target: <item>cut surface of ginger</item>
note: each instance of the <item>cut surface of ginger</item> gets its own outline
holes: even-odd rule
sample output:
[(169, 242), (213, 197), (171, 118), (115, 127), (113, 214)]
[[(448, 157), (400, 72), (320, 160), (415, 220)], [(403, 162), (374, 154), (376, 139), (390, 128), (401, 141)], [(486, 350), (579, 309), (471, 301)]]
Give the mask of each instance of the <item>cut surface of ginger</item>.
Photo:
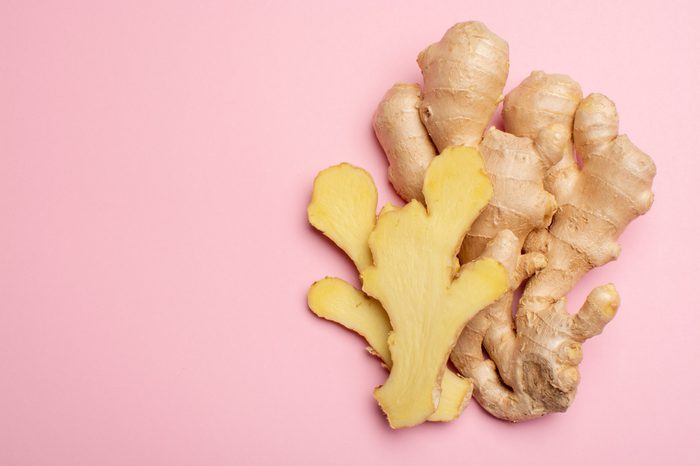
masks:
[[(308, 209), (309, 222), (343, 250), (353, 261), (360, 272), (372, 264), (368, 241), (371, 230), (375, 227), (377, 195), (376, 188), (370, 175), (361, 169), (345, 163), (323, 170), (315, 180), (312, 200)], [(392, 362), (387, 340), (391, 327), (388, 317), (381, 304), (340, 279), (328, 278), (314, 284), (309, 293), (309, 307), (319, 316), (338, 323), (362, 335), (370, 344), (371, 352), (379, 357), (387, 368), (391, 368)], [(447, 369), (441, 381), (440, 397), (437, 408), (427, 418), (431, 421), (450, 421), (459, 416), (471, 397), (472, 383)], [(399, 210), (387, 204), (382, 213)], [(455, 271), (455, 260), (451, 260), (451, 271)]]
[[(364, 338), (369, 345), (368, 351), (379, 358), (387, 369), (391, 369), (392, 362), (387, 340), (391, 329), (389, 318), (379, 302), (369, 297), (343, 280), (329, 277), (314, 283), (309, 291), (308, 302), (310, 308), (319, 317), (339, 324), (355, 332)], [(448, 368), (443, 376), (441, 395), (437, 409), (427, 420), (432, 421), (448, 422), (457, 418), (466, 406), (471, 396), (473, 386), (470, 380), (460, 377)]]
[(464, 265), (455, 272), (455, 256), (467, 231), (491, 197), (493, 191), (477, 149), (453, 145), (432, 161), (427, 171), (423, 191), (427, 208), (415, 200), (401, 208), (383, 209), (369, 238), (373, 264), (362, 271), (363, 290), (381, 303), (389, 317), (392, 329), (388, 341), (393, 363), (389, 377), (384, 385), (375, 390), (375, 396), (393, 428), (407, 427), (423, 422), (436, 410), (441, 393), (441, 386), (448, 356), (467, 321), (481, 309), (499, 298), (509, 288), (506, 270), (494, 259), (479, 259)]

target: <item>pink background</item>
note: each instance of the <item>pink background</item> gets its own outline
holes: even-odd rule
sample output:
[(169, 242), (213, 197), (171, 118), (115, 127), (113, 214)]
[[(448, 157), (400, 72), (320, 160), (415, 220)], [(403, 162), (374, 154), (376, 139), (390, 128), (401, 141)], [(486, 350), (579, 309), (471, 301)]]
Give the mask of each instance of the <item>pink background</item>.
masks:
[[(0, 5), (0, 456), (0, 465), (263, 465), (622, 464), (699, 464), (699, 339), (697, 200), (700, 168), (696, 144), (700, 118), (697, 2), (471, 2), (333, 2), (97, 1), (2, 1)], [(614, 280), (622, 296), (622, 309), (603, 335), (587, 342), (578, 399), (569, 412), (516, 426), (495, 420), (473, 403), (457, 422), (391, 432), (377, 409), (370, 390), (386, 377), (359, 338), (315, 317), (306, 309), (305, 294), (310, 282), (330, 274), (356, 280), (349, 262), (306, 224), (305, 211), (315, 173), (343, 160), (369, 169), (379, 184), (381, 202), (398, 200), (385, 180), (386, 164), (370, 130), (370, 118), (378, 100), (393, 82), (420, 80), (414, 56), (458, 20), (481, 19), (511, 44), (510, 90), (533, 69), (571, 74), (587, 92), (603, 91), (617, 103), (624, 131), (658, 163), (655, 207), (623, 234), (621, 259), (591, 273), (570, 297), (574, 309), (594, 285)]]

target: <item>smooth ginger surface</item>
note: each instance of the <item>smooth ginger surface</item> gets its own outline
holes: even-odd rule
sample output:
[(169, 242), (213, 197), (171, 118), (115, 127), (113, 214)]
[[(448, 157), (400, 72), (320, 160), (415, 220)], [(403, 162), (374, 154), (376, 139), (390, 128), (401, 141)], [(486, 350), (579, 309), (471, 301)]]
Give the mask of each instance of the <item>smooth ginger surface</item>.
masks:
[(480, 259), (464, 265), (455, 273), (455, 256), (468, 229), (492, 196), (492, 188), (477, 150), (463, 147), (450, 147), (432, 161), (427, 172), (423, 190), (427, 208), (415, 200), (399, 209), (383, 210), (368, 240), (375, 264), (362, 271), (363, 291), (381, 302), (389, 317), (393, 328), (388, 341), (393, 363), (389, 377), (383, 386), (375, 390), (375, 396), (393, 428), (407, 427), (423, 422), (435, 411), (440, 395), (440, 386), (448, 356), (467, 321), (481, 309), (499, 298), (509, 286), (506, 270), (494, 259)]
[[(377, 192), (371, 176), (363, 170), (348, 164), (341, 164), (322, 171), (316, 178), (311, 202), (308, 208), (308, 217), (311, 224), (329, 238), (351, 258), (360, 272), (372, 263), (368, 240), (376, 220)], [(339, 278), (326, 278), (313, 284), (309, 292), (308, 302), (311, 309), (318, 316), (338, 323), (356, 332), (365, 338), (371, 347), (370, 352), (380, 357), (386, 367), (390, 369), (392, 362), (387, 341), (391, 327), (389, 319), (380, 303)], [(458, 417), (466, 406), (472, 394), (472, 383), (448, 369), (443, 377), (441, 395), (437, 409), (429, 416), (428, 421), (449, 421)], [(392, 209), (386, 206), (383, 211), (387, 212)]]
[[(308, 300), (309, 307), (317, 316), (337, 323), (361, 335), (369, 344), (368, 351), (381, 359), (384, 366), (390, 370), (393, 365), (388, 345), (388, 338), (391, 331), (391, 323), (381, 304), (346, 282), (337, 278), (325, 278), (313, 284), (309, 291)], [(445, 422), (453, 420), (459, 416), (469, 402), (473, 387), (470, 381), (457, 375), (451, 370), (446, 370), (442, 382), (442, 388), (438, 408), (427, 420)]]

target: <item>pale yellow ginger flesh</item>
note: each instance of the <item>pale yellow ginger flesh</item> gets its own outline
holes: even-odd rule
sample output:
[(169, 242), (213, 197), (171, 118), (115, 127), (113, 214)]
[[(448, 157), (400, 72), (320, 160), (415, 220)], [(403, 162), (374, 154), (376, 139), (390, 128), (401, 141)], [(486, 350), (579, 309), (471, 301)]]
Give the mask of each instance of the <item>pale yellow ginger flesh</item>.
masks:
[[(316, 178), (311, 202), (307, 211), (310, 223), (339, 246), (353, 260), (359, 272), (371, 264), (371, 255), (368, 243), (369, 234), (375, 225), (377, 198), (376, 188), (369, 174), (363, 170), (347, 164), (342, 164), (322, 171)], [(391, 329), (388, 317), (379, 303), (340, 279), (327, 278), (314, 284), (309, 292), (309, 307), (320, 317), (334, 321), (358, 333), (368, 341), (372, 353), (380, 357), (387, 368), (391, 367), (391, 359), (388, 349), (387, 338)], [(442, 394), (437, 410), (427, 419), (431, 421), (450, 421), (459, 416), (471, 397), (472, 383), (447, 369), (442, 382)], [(382, 212), (388, 212), (391, 208), (386, 206)]]
[(362, 271), (363, 291), (381, 302), (389, 317), (392, 328), (389, 344), (393, 365), (385, 385), (375, 390), (375, 396), (393, 428), (407, 427), (423, 422), (435, 411), (440, 395), (440, 386), (448, 357), (466, 322), (481, 309), (501, 296), (509, 286), (506, 270), (494, 259), (481, 259), (464, 265), (455, 273), (454, 264), (455, 256), (468, 229), (492, 196), (492, 187), (485, 173), (480, 155), (474, 148), (450, 147), (432, 161), (426, 174), (423, 191), (427, 208), (415, 200), (401, 208), (385, 210), (380, 215), (369, 239), (374, 264)]
[[(392, 362), (387, 340), (391, 329), (389, 318), (379, 302), (369, 297), (346, 282), (337, 278), (325, 278), (313, 284), (309, 291), (308, 302), (310, 308), (317, 316), (337, 323), (361, 335), (369, 344), (368, 351), (380, 358), (386, 368), (391, 370)], [(458, 417), (469, 401), (473, 386), (468, 380), (457, 375), (450, 370), (446, 370), (442, 382), (441, 396), (437, 410), (427, 419), (431, 421), (450, 421)]]
[(369, 236), (376, 223), (377, 190), (371, 177), (366, 171), (345, 163), (321, 171), (315, 180), (311, 200), (307, 210), (309, 222), (332, 241), (351, 258), (359, 272), (373, 263), (368, 243)]

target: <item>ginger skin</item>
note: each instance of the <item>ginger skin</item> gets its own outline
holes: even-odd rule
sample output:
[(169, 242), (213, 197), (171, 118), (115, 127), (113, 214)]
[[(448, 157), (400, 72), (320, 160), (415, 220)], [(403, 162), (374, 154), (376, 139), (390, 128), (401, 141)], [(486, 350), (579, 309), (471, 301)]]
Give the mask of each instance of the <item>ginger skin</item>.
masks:
[(397, 193), (405, 200), (416, 199), (423, 203), (423, 182), (429, 163), (437, 154), (425, 128), (421, 122), (418, 109), (421, 101), (421, 94), (420, 87), (415, 84), (395, 84), (386, 94), (380, 103), (373, 119), (373, 127), (378, 140), (385, 152), (389, 163), (388, 178)]
[(444, 148), (451, 145), (477, 146), (490, 120), (503, 98), (503, 92), (509, 69), (508, 44), (479, 22), (466, 22), (457, 24), (449, 29), (441, 40), (422, 51), (417, 60), (424, 77), (423, 96), (418, 84), (396, 84), (389, 90), (381, 101), (373, 119), (373, 129), (389, 161), (389, 179), (397, 193), (407, 202), (416, 199), (422, 202), (422, 182), (429, 162)]
[[(582, 359), (581, 342), (601, 332), (619, 307), (619, 297), (612, 284), (595, 288), (579, 312), (571, 317), (565, 309), (565, 296), (587, 271), (617, 257), (619, 250), (616, 240), (629, 222), (649, 209), (653, 198), (650, 187), (656, 170), (650, 158), (617, 132), (617, 115), (613, 103), (597, 93), (582, 100), (580, 85), (567, 76), (534, 72), (505, 97), (503, 119), (508, 134), (491, 128), (484, 137), (464, 120), (447, 118), (448, 124), (434, 124), (426, 116), (458, 115), (453, 106), (466, 105), (455, 100), (430, 101), (429, 112), (420, 112), (430, 139), (423, 134), (419, 144), (401, 138), (399, 129), (381, 143), (387, 154), (394, 147), (410, 146), (414, 152), (433, 143), (439, 149), (447, 140), (480, 147), (495, 194), (466, 237), (460, 257), (464, 262), (482, 254), (500, 260), (509, 272), (510, 292), (469, 321), (450, 358), (462, 374), (474, 379), (476, 400), (495, 417), (519, 422), (556, 411), (564, 411), (572, 402), (579, 382), (578, 365)], [(449, 47), (443, 49), (453, 66), (447, 78), (470, 76), (469, 61), (460, 61), (459, 54), (449, 57)], [(511, 310), (514, 289), (538, 271), (526, 284), (514, 323)], [(502, 228), (514, 231), (511, 241), (483, 249)], [(476, 79), (461, 81), (460, 89), (473, 89), (483, 85)], [(425, 105), (429, 92), (427, 67), (423, 69), (426, 85), (421, 110)], [(573, 143), (584, 164), (580, 170), (573, 152)], [(481, 121), (488, 121), (492, 112), (483, 107)], [(408, 164), (403, 165), (403, 171), (420, 175)], [(417, 157), (430, 158), (434, 154), (429, 150)], [(401, 179), (393, 179), (394, 186), (401, 185)], [(483, 358), (482, 346), (490, 358)]]
[[(599, 94), (591, 94), (580, 103), (575, 115), (574, 142), (584, 168), (559, 170), (554, 192), (560, 206), (549, 229), (535, 232), (526, 241), (525, 250), (541, 252), (548, 257), (548, 265), (528, 282), (520, 302), (516, 319), (518, 333), (529, 339), (521, 350), (522, 370), (540, 376), (534, 381), (524, 377), (524, 392), (547, 411), (564, 411), (572, 402), (579, 379), (577, 366), (581, 359), (580, 343), (602, 332), (603, 328), (613, 317), (619, 305), (619, 296), (612, 285), (604, 285), (593, 290), (578, 313), (571, 317), (565, 309), (565, 296), (579, 279), (590, 270), (617, 258), (621, 249), (616, 241), (630, 221), (649, 210), (653, 201), (651, 187), (655, 172), (654, 162), (624, 135), (618, 135), (618, 116), (613, 102)], [(548, 336), (533, 321), (540, 318), (551, 322)]]
[[(577, 99), (576, 84), (565, 76), (535, 73), (505, 99), (504, 116), (508, 129), (521, 136), (531, 136), (542, 130), (545, 124), (566, 124), (573, 119), (575, 145), (583, 161), (583, 168), (579, 169), (568, 143), (561, 161), (551, 168), (544, 182), (554, 192), (560, 206), (548, 229), (540, 228), (529, 235), (524, 245), (525, 255), (540, 254), (547, 264), (528, 281), (519, 304), (514, 328), (509, 306), (494, 311), (493, 305), (470, 322), (450, 358), (463, 375), (472, 377), (475, 383), (475, 396), (481, 405), (496, 417), (516, 422), (567, 409), (573, 401), (579, 381), (578, 365), (582, 359), (581, 344), (587, 339), (602, 332), (603, 328), (613, 317), (619, 305), (619, 296), (611, 284), (594, 289), (579, 312), (572, 317), (565, 309), (565, 296), (586, 272), (617, 257), (619, 250), (616, 240), (629, 222), (649, 209), (653, 198), (650, 189), (655, 170), (652, 160), (637, 148), (624, 136), (617, 136), (617, 114), (611, 101), (595, 93), (576, 105), (561, 96)], [(490, 360), (483, 360), (482, 345), (488, 352)]]
[(507, 229), (513, 232), (518, 239), (518, 252), (521, 248), (527, 236), (533, 229), (548, 227), (557, 208), (554, 196), (545, 190), (542, 181), (546, 171), (561, 159), (569, 132), (564, 126), (554, 124), (541, 131), (534, 140), (509, 134), (491, 127), (479, 145), (479, 149), (484, 159), (486, 171), (494, 187), (494, 194), (487, 206), (475, 222), (465, 238), (460, 255), (461, 261), (468, 261), (480, 255), (489, 241), (494, 238), (499, 231)]
[[(547, 264), (547, 256), (539, 251), (528, 251), (520, 257), (520, 251), (532, 231), (547, 229), (557, 208), (554, 197), (545, 190), (553, 172), (557, 172), (573, 158), (571, 135), (575, 111), (581, 98), (580, 86), (568, 76), (535, 72), (506, 96), (504, 107), (510, 110), (503, 120), (509, 122), (515, 118), (529, 125), (528, 132), (519, 134), (520, 138), (505, 132), (510, 138), (527, 140), (534, 139), (533, 145), (540, 153), (557, 155), (545, 157), (537, 172), (531, 174), (531, 184), (549, 196), (551, 210), (544, 217), (522, 208), (537, 198), (534, 188), (526, 190), (518, 185), (517, 177), (501, 177), (504, 188), (496, 192), (491, 202), (501, 204), (503, 211), (512, 213), (504, 222), (497, 222), (495, 217), (479, 219), (476, 223), (486, 225), (481, 234), (485, 238), (478, 242), (469, 237), (463, 247), (463, 253), (480, 254), (484, 243), (497, 231), (500, 223), (519, 234), (511, 262), (511, 290), (500, 300), (480, 313), (468, 323), (451, 356), (451, 360), (461, 372), (475, 381), (475, 396), (481, 405), (496, 417), (516, 421), (545, 414), (527, 396), (517, 394), (522, 392), (520, 380), (522, 373), (519, 360), (520, 349), (523, 343), (514, 330), (512, 311), (514, 293), (521, 283)], [(492, 178), (514, 163), (524, 164), (521, 150), (512, 143), (500, 145), (501, 156), (486, 158)], [(529, 173), (524, 166), (515, 165), (513, 173)], [(493, 146), (486, 136), (481, 146)], [(484, 359), (482, 348), (486, 350), (490, 359)], [(482, 152), (488, 156), (491, 152), (482, 148)], [(532, 126), (533, 118), (540, 122)], [(536, 331), (541, 331), (539, 322)]]
[(509, 68), (509, 49), (507, 43), (479, 22), (466, 22), (457, 24), (448, 30), (440, 41), (428, 47), (419, 54), (417, 61), (423, 75), (424, 81), (423, 97), (420, 109), (421, 119), (439, 152), (448, 146), (461, 145), (475, 148), (481, 139), (483, 132), (501, 100)]
[[(560, 74), (550, 74), (539, 71), (534, 71), (506, 96), (502, 112), (503, 120), (506, 132), (523, 137), (535, 138), (545, 128), (555, 124), (560, 125), (567, 129), (569, 140), (573, 131), (574, 116), (579, 104), (583, 97), (580, 85), (568, 76)], [(554, 194), (564, 189), (571, 189), (561, 186), (574, 177), (570, 174), (578, 171), (578, 167), (573, 151), (573, 145), (570, 139), (564, 146), (564, 152), (560, 161), (553, 167), (548, 170), (544, 180), (545, 189)]]

